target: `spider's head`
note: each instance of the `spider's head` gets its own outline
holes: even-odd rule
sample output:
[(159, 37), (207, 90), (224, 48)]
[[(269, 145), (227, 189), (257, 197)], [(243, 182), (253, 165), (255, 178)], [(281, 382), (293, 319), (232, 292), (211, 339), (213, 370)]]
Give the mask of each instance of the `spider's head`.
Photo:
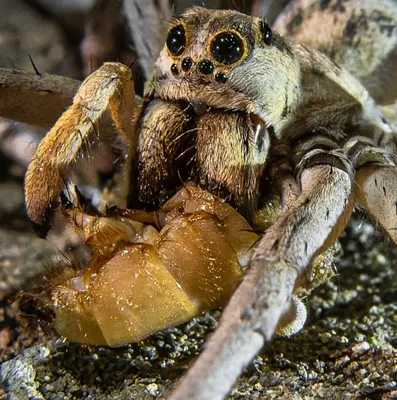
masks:
[(152, 77), (146, 88), (147, 95), (154, 96), (169, 100), (182, 100), (216, 108), (246, 111), (257, 115), (269, 124), (275, 125), (283, 119), (287, 111), (292, 108), (296, 100), (299, 77), (299, 66), (287, 42), (272, 30), (264, 20), (228, 10), (214, 12), (203, 8), (193, 8), (174, 21), (168, 32), (165, 45), (157, 61)]

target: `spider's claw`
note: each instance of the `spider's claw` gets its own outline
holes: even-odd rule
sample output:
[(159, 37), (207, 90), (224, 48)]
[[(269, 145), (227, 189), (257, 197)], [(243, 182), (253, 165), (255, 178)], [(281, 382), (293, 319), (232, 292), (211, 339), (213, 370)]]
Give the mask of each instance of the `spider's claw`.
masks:
[(83, 196), (81, 192), (75, 184), (73, 187), (73, 191), (76, 198), (76, 202), (78, 206), (83, 206), (87, 204), (88, 204), (87, 199)]
[(69, 199), (65, 192), (65, 190), (62, 190), (60, 194), (60, 199), (62, 208), (65, 209), (69, 209), (74, 207), (74, 205)]
[(100, 216), (101, 214), (93, 205), (91, 201), (84, 195), (76, 185), (74, 185), (73, 188), (73, 195), (75, 196), (76, 200), (76, 207), (81, 209), (83, 212), (93, 216)]

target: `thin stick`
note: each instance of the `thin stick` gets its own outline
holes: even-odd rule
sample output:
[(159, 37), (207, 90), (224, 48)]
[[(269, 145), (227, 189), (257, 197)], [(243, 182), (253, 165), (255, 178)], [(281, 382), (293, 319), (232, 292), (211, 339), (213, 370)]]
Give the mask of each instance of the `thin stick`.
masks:
[(6, 118), (21, 122), (27, 123), (45, 128), (51, 127), (72, 102), (74, 96), (82, 82), (65, 77), (46, 74), (39, 75), (19, 70), (9, 70), (0, 68), (0, 117)]

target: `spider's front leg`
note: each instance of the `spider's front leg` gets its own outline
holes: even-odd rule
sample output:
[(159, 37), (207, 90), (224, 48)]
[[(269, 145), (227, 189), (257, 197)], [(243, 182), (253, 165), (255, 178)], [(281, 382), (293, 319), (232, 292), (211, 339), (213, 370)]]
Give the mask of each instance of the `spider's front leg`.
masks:
[(341, 151), (314, 151), (305, 156), (301, 164), (301, 172), (299, 178), (301, 189), (300, 193), (281, 215), (274, 225), (265, 232), (254, 254), (248, 271), (224, 312), (218, 328), (208, 342), (204, 351), (170, 398), (172, 400), (192, 399), (209, 400), (223, 399), (246, 366), (274, 334), (281, 317), (289, 306), (298, 279), (311, 264), (315, 256), (329, 247), (343, 230), (353, 208), (353, 184), (351, 167)]
[[(121, 170), (120, 185), (116, 204), (124, 207), (130, 183), (130, 170), (136, 150), (136, 138), (134, 132), (135, 117), (137, 113), (137, 107), (131, 73), (128, 67), (118, 63), (106, 63), (85, 80), (74, 98), (73, 104), (60, 118), (55, 125), (47, 134), (38, 148), (28, 168), (25, 181), (25, 191), (27, 211), (34, 223), (41, 227), (41, 233), (45, 234), (49, 227), (51, 211), (57, 207), (60, 193), (64, 187), (76, 162), (95, 146), (107, 141), (113, 144), (120, 142), (120, 137), (126, 149)], [(112, 125), (116, 128), (117, 134), (112, 136)]]

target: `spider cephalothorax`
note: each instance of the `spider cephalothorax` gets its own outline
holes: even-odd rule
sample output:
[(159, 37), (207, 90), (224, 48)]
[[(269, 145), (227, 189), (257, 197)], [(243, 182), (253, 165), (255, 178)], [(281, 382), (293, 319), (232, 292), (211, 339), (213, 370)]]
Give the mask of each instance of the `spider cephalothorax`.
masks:
[[(287, 52), (287, 47), (276, 37), (272, 38), (271, 30), (263, 21), (230, 11), (221, 11), (217, 16), (205, 9), (193, 9), (175, 21), (168, 34), (166, 44), (159, 57), (151, 78), (146, 87), (146, 103), (140, 125), (138, 178), (139, 186), (139, 199), (143, 204), (154, 202), (157, 207), (169, 193), (174, 193), (181, 180), (193, 179), (212, 192), (220, 195), (251, 217), (257, 208), (260, 179), (262, 175), (269, 146), (268, 126), (272, 123), (270, 115), (280, 112), (272, 101), (265, 107), (255, 98), (256, 84), (246, 79), (247, 74), (252, 74), (259, 47), (276, 58)], [(279, 87), (284, 98), (285, 86), (281, 81)], [(161, 121), (153, 128), (152, 121)], [(261, 73), (275, 73), (265, 69)], [(217, 126), (215, 135), (213, 127)]]
[[(26, 179), (26, 196), (28, 212), (37, 225), (50, 223), (50, 210), (58, 207), (82, 234), (94, 256), (88, 270), (55, 287), (51, 293), (58, 331), (74, 340), (84, 341), (71, 324), (77, 322), (86, 327), (82, 332), (87, 343), (118, 345), (145, 335), (161, 326), (181, 322), (180, 307), (192, 308), (195, 316), (200, 299), (192, 300), (189, 290), (194, 287), (194, 276), (174, 309), (166, 310), (175, 317), (144, 327), (142, 335), (116, 334), (106, 324), (117, 321), (119, 329), (134, 330), (131, 321), (136, 295), (129, 277), (137, 264), (156, 291), (168, 278), (190, 273), (189, 266), (200, 262), (207, 273), (214, 272), (213, 280), (200, 275), (200, 291), (206, 281), (211, 290), (229, 293), (238, 282), (241, 270), (234, 269), (232, 282), (216, 276), (226, 276), (224, 266), (249, 263), (248, 270), (225, 310), (220, 325), (192, 370), (175, 393), (173, 399), (221, 399), (250, 360), (274, 334), (277, 328), (290, 327), (289, 333), (297, 331), (303, 324), (305, 316), (294, 296), (311, 288), (330, 275), (329, 271), (320, 273), (317, 265), (325, 266), (333, 244), (345, 226), (355, 205), (363, 206), (396, 243), (396, 201), (397, 197), (396, 136), (367, 91), (351, 74), (320, 53), (282, 38), (261, 19), (230, 11), (212, 11), (195, 7), (173, 22), (146, 89), (142, 104), (138, 107), (135, 101), (129, 68), (119, 64), (106, 64), (84, 82), (71, 107), (43, 140), (29, 168)], [(126, 149), (117, 177), (120, 185), (114, 190), (105, 191), (100, 212), (93, 213), (71, 204), (72, 198), (59, 195), (68, 182), (71, 166), (79, 157), (84, 144), (93, 144), (110, 135), (101, 126), (109, 126), (109, 117)], [(216, 195), (237, 209), (248, 221), (220, 201)], [(220, 305), (226, 296), (221, 295), (214, 300), (212, 305)], [(263, 231), (259, 239), (250, 227)], [(189, 237), (185, 246), (181, 246), (181, 236)], [(167, 291), (162, 289), (154, 293), (165, 297)], [(145, 211), (131, 211), (122, 207), (134, 207)], [(108, 205), (119, 206), (109, 212)], [(174, 251), (168, 247), (174, 239)]]

